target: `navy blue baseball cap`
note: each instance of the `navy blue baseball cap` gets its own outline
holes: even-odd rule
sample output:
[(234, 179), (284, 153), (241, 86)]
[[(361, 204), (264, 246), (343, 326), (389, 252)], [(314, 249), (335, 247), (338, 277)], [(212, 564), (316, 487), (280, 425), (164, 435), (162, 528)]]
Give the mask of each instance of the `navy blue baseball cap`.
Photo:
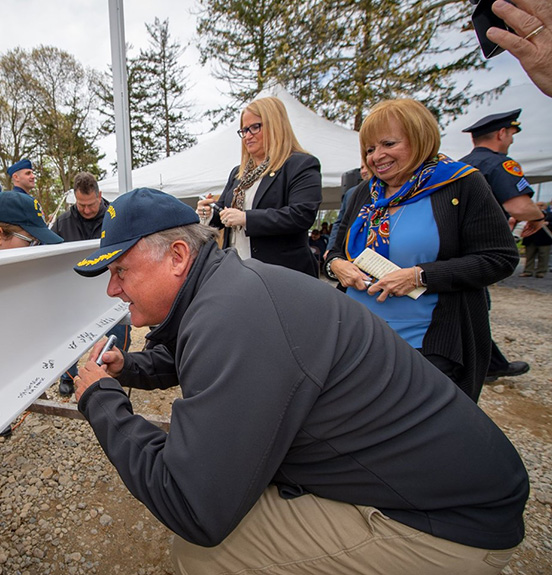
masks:
[(16, 172), (23, 169), (33, 169), (31, 161), (28, 159), (24, 158), (19, 161), (8, 167), (7, 172), (10, 177)]
[(7, 224), (17, 225), (22, 228), (43, 244), (57, 244), (63, 242), (63, 239), (48, 228), (43, 218), (42, 209), (38, 201), (28, 195), (13, 191), (0, 192), (0, 222)]
[(463, 129), (462, 132), (469, 133), (476, 137), (496, 131), (502, 128), (516, 128), (519, 133), (521, 130), (521, 123), (517, 120), (522, 110), (521, 108), (507, 112), (495, 114), (486, 116), (467, 128)]
[(119, 197), (110, 204), (103, 219), (100, 244), (100, 248), (74, 266), (75, 271), (81, 275), (91, 277), (99, 275), (107, 270), (107, 266), (112, 263), (130, 249), (143, 237), (165, 230), (190, 224), (199, 223), (199, 217), (193, 209), (173, 196), (154, 189), (146, 188), (141, 188), (130, 191)]

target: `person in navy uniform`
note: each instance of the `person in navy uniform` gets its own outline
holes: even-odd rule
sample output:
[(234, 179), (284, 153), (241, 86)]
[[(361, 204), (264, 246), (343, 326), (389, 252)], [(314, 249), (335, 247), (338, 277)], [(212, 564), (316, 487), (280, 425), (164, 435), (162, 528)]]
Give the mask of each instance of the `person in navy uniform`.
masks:
[(35, 182), (36, 180), (31, 161), (28, 159), (24, 158), (10, 166), (6, 171), (11, 178), (13, 186), (12, 191), (23, 193), (30, 195), (32, 190), (35, 186)]
[[(521, 109), (486, 116), (462, 131), (471, 134), (474, 146), (472, 152), (460, 160), (479, 169), (487, 180), (497, 201), (501, 204), (507, 216), (517, 221), (526, 221), (521, 237), (527, 237), (539, 230), (544, 224), (543, 214), (531, 199), (534, 193), (519, 164), (507, 155), (515, 135), (521, 131), (519, 119)], [(492, 353), (486, 381), (493, 381), (500, 377), (512, 377), (526, 373), (530, 367), (528, 363), (523, 361), (508, 362), (494, 341), (492, 341)]]

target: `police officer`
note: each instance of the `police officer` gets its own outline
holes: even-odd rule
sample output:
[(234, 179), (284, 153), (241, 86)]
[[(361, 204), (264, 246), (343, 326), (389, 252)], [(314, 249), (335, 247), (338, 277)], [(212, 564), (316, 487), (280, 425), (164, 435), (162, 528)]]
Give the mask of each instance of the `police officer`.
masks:
[[(494, 195), (509, 217), (526, 222), (521, 236), (526, 237), (534, 233), (544, 225), (544, 218), (542, 213), (531, 199), (534, 193), (524, 175), (521, 165), (507, 155), (510, 146), (513, 142), (514, 135), (521, 131), (520, 123), (518, 119), (522, 109), (517, 109), (512, 111), (486, 116), (462, 131), (466, 133), (471, 133), (474, 147), (471, 153), (460, 160), (479, 169), (488, 181)], [(529, 364), (523, 361), (508, 362), (493, 340), (491, 358), (486, 381), (493, 381), (500, 377), (511, 377), (520, 375), (529, 371)]]
[(35, 176), (31, 161), (28, 159), (24, 158), (10, 166), (7, 170), (8, 175), (11, 177), (13, 186), (13, 191), (24, 193), (30, 195), (31, 191), (35, 186)]

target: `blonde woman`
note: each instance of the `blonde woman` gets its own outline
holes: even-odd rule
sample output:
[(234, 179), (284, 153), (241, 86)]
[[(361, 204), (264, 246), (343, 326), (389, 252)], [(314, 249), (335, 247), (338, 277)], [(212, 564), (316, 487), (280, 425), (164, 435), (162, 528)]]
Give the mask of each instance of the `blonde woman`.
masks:
[(224, 248), (234, 247), (242, 259), (253, 258), (272, 264), (280, 265), (318, 277), (318, 265), (308, 245), (308, 231), (314, 222), (322, 198), (320, 167), (319, 161), (303, 149), (296, 139), (284, 105), (278, 98), (268, 97), (253, 101), (242, 111), (239, 134), (242, 144), (241, 164), (232, 170), (227, 184), (214, 209), (210, 206), (212, 198), (198, 201), (197, 211), (201, 219), (215, 227), (224, 228)]

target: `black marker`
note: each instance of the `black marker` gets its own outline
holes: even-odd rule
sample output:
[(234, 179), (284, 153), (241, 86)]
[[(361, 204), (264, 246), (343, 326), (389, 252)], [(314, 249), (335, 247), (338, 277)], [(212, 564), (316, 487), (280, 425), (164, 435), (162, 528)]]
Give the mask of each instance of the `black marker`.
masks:
[(114, 347), (117, 342), (117, 338), (115, 335), (111, 335), (108, 339), (97, 358), (96, 363), (100, 366), (104, 364), (103, 359), (102, 361), (103, 354), (109, 351)]

